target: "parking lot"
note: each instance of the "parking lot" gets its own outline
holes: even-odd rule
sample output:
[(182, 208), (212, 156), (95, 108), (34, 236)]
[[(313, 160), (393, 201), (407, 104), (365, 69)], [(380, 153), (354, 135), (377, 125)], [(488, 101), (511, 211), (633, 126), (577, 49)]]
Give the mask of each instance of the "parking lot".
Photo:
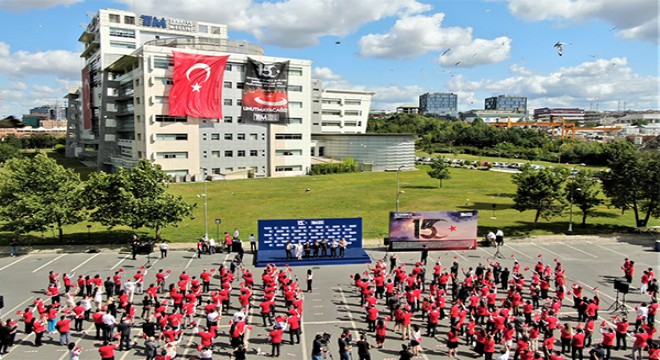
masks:
[[(636, 260), (635, 280), (625, 302), (630, 310), (649, 297), (638, 294), (639, 278), (643, 269), (653, 268), (657, 275), (660, 253), (654, 252), (653, 242), (621, 241), (610, 239), (591, 241), (577, 241), (567, 237), (566, 241), (508, 243), (502, 249), (504, 266), (511, 267), (514, 258), (520, 262), (522, 268), (533, 267), (539, 259), (552, 264), (555, 258), (565, 266), (569, 286), (578, 281), (585, 288), (585, 296), (593, 296), (595, 287), (602, 301), (600, 314), (601, 320), (611, 320), (608, 308), (614, 301), (616, 294), (613, 287), (613, 278), (622, 276), (621, 266), (625, 257)], [(131, 276), (148, 261), (143, 254), (133, 261), (127, 253), (104, 252), (94, 254), (73, 253), (28, 254), (17, 257), (0, 257), (0, 275), (3, 279), (0, 295), (4, 295), (3, 319), (18, 317), (15, 312), (31, 305), (36, 297), (44, 297), (49, 271), (91, 275), (100, 274), (103, 279), (121, 268), (126, 275)], [(359, 299), (352, 286), (351, 274), (361, 273), (367, 269), (367, 264), (314, 267), (314, 292), (305, 294), (301, 345), (290, 345), (285, 333), (281, 359), (310, 359), (311, 341), (316, 333), (326, 332), (333, 335), (329, 350), (338, 358), (336, 339), (344, 328), (353, 329), (355, 339), (358, 331), (365, 331), (364, 309), (359, 306)], [(153, 258), (151, 262), (153, 266), (146, 276), (145, 284), (154, 282), (155, 269), (171, 270), (176, 277), (184, 270), (191, 275), (199, 275), (203, 269), (216, 268), (221, 264), (228, 266), (232, 257), (227, 254), (204, 255), (200, 260), (192, 251), (171, 251), (166, 259)], [(44, 335), (45, 345), (39, 348), (33, 347), (34, 335), (22, 334), (23, 325), (21, 321), (16, 344), (3, 359), (67, 359), (66, 349), (58, 344), (58, 335)], [(257, 285), (250, 317), (253, 328), (248, 335), (249, 350), (248, 358), (258, 358), (257, 349), (270, 353), (266, 328), (262, 326), (258, 306), (261, 294), (260, 277), (262, 269), (253, 269)], [(429, 272), (437, 258), (447, 269), (454, 260), (466, 269), (493, 258), (494, 248), (480, 248), (470, 251), (430, 252)], [(445, 334), (448, 325), (446, 320), (440, 323), (440, 335), (437, 339), (423, 338), (421, 358), (426, 359), (446, 358)], [(86, 332), (72, 334), (72, 338), (84, 348), (82, 359), (97, 359), (99, 342), (94, 340), (93, 324), (85, 322)], [(392, 323), (388, 323), (388, 336), (383, 349), (372, 349), (372, 359), (397, 359), (401, 341), (391, 330)], [(191, 329), (186, 329), (181, 337), (178, 353), (181, 358), (195, 358), (198, 338)], [(116, 352), (115, 359), (143, 359), (141, 332), (139, 328), (141, 320), (137, 319), (133, 335), (137, 345), (131, 351)], [(227, 359), (229, 354), (228, 336), (221, 333), (214, 358)], [(397, 253), (401, 261), (411, 265), (419, 259), (419, 254), (412, 252)], [(569, 306), (565, 306), (560, 319), (575, 322), (575, 314)], [(306, 267), (292, 267), (292, 275), (304, 282)], [(460, 345), (459, 358), (473, 358), (475, 354), (464, 345)], [(374, 260), (384, 258), (384, 250), (375, 248), (368, 251)], [(221, 331), (228, 332), (230, 315), (221, 320)], [(630, 353), (613, 352), (613, 359), (629, 358)], [(231, 311), (237, 310), (238, 301), (234, 297)], [(251, 264), (251, 255), (246, 253), (245, 264)], [(211, 288), (220, 286), (215, 278)], [(596, 333), (594, 343), (600, 341), (600, 335)], [(374, 343), (373, 334), (369, 334), (369, 342)], [(424, 327), (417, 315), (415, 321)]]

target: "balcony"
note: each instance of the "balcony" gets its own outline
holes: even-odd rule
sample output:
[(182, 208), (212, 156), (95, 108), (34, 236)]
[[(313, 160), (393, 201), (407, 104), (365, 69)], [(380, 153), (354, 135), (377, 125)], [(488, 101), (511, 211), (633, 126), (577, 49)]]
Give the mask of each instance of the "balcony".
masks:
[(110, 163), (113, 167), (132, 168), (136, 166), (138, 161), (136, 160), (131, 159), (122, 157), (115, 156), (111, 156), (110, 159)]

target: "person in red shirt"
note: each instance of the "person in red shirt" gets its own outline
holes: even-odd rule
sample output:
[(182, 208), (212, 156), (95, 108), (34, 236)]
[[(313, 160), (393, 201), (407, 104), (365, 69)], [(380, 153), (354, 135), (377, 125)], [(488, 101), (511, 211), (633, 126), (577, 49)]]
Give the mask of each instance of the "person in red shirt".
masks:
[(70, 341), (70, 327), (71, 319), (69, 319), (65, 316), (63, 314), (60, 318), (60, 320), (56, 322), (56, 328), (60, 335), (60, 344), (64, 346), (68, 345)]
[(99, 347), (98, 351), (101, 357), (101, 360), (114, 360), (114, 351), (117, 347), (117, 345), (115, 344), (110, 344), (108, 340), (104, 340), (103, 345)]
[(634, 342), (632, 348), (632, 360), (642, 360), (642, 350), (647, 347), (648, 335), (641, 327), (634, 336)]
[[(611, 350), (614, 346), (615, 336), (613, 328), (609, 327), (605, 327), (601, 326), (600, 331), (603, 338), (601, 343), (603, 348), (605, 351), (605, 356), (604, 360), (610, 360)], [(606, 326), (606, 323), (602, 324)]]
[(614, 350), (617, 350), (621, 349), (625, 351), (627, 348), (626, 338), (629, 325), (628, 320), (624, 317), (617, 317), (613, 320), (616, 324), (616, 329), (615, 333), (616, 339), (616, 345)]
[(379, 319), (376, 325), (376, 344), (377, 348), (382, 348), (386, 337), (386, 330), (387, 328), (384, 321), (381, 319)]
[(440, 315), (440, 313), (437, 308), (433, 307), (432, 307), (427, 316), (427, 332), (426, 336), (429, 337), (435, 337), (436, 329), (439, 321)]
[(492, 335), (487, 335), (487, 338), (485, 339), (484, 346), (484, 354), (485, 360), (492, 360), (494, 352), (495, 352), (495, 341)]
[(578, 356), (580, 360), (583, 360), (583, 350), (585, 346), (585, 335), (582, 329), (578, 328), (577, 327), (575, 335), (574, 333), (571, 343), (572, 345), (572, 359), (575, 360)]
[(296, 314), (288, 317), (287, 319), (288, 329), (289, 327), (290, 342), (293, 346), (294, 342), (294, 336), (296, 339), (296, 344), (300, 344), (300, 336), (301, 332), (300, 321), (300, 316)]
[(366, 314), (367, 312), (366, 316), (368, 327), (368, 331), (370, 332), (374, 332), (376, 327), (376, 321), (378, 318), (379, 312), (377, 307), (376, 306), (372, 306), (367, 309)]
[(279, 357), (280, 355), (280, 347), (282, 340), (283, 330), (280, 326), (276, 325), (275, 325), (272, 331), (270, 331), (269, 335), (271, 342), (272, 348), (271, 353), (271, 357)]
[(44, 333), (46, 329), (44, 323), (40, 320), (35, 320), (33, 324), (33, 330), (35, 334), (35, 340), (34, 345), (38, 347), (42, 345), (42, 338)]
[(206, 347), (212, 350), (213, 350), (213, 340), (215, 337), (215, 333), (208, 331), (204, 326), (200, 332), (199, 329), (196, 329), (197, 335), (201, 337), (200, 346), (202, 347)]
[(455, 358), (457, 354), (459, 339), (458, 331), (455, 327), (451, 327), (449, 332), (447, 334), (447, 338), (448, 356), (451, 357)]

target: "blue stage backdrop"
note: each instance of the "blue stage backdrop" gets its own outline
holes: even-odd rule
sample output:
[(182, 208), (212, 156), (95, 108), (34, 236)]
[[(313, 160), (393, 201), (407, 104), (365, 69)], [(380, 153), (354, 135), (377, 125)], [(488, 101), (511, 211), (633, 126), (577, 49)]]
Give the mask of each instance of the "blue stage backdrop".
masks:
[(347, 248), (362, 248), (362, 218), (328, 218), (326, 219), (291, 219), (269, 220), (258, 220), (259, 248), (259, 253), (263, 250), (284, 250), (288, 241), (295, 243), (327, 239), (328, 241), (345, 239), (348, 244)]

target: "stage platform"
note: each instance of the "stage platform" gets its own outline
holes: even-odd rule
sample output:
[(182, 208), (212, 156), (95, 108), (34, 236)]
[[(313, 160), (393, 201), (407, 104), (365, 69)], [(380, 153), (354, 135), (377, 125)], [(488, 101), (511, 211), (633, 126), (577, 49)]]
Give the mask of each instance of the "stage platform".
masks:
[(347, 248), (344, 257), (333, 257), (303, 258), (299, 260), (295, 258), (287, 260), (285, 250), (275, 250), (258, 251), (254, 265), (258, 267), (264, 267), (268, 264), (274, 264), (278, 266), (309, 266), (332, 265), (361, 264), (370, 263), (371, 259), (364, 249), (360, 248)]

